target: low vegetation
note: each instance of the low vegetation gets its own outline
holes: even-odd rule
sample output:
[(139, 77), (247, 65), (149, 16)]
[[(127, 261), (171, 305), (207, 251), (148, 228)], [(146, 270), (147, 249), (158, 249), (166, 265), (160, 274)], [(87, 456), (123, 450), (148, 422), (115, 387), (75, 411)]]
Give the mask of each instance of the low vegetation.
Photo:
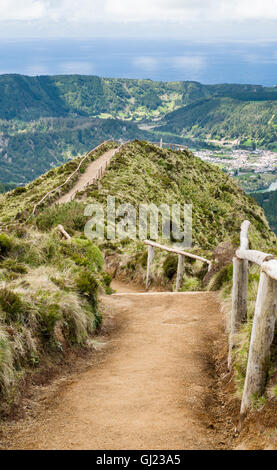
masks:
[[(53, 190), (63, 184), (71, 174), (73, 174), (78, 167), (83, 157), (83, 156), (69, 161), (60, 167), (54, 168), (35, 180), (23, 187), (18, 187), (11, 191), (0, 196), (0, 226), (12, 222), (25, 221), (32, 213), (34, 207), (48, 192)], [(119, 145), (114, 142), (108, 142), (100, 147), (99, 149), (90, 153), (87, 159), (85, 159), (79, 171), (84, 172), (88, 164), (110, 148), (115, 148)], [(78, 178), (77, 172), (62, 188), (53, 192), (49, 198), (44, 202), (47, 207), (63, 194), (68, 192), (76, 182)]]
[[(168, 149), (160, 149), (146, 142), (135, 141), (125, 146), (113, 159), (109, 170), (101, 180), (101, 186), (93, 185), (77, 196), (76, 200), (64, 206), (51, 206), (40, 212), (33, 222), (41, 230), (49, 230), (61, 222), (69, 233), (79, 235), (88, 219), (84, 214), (85, 204), (98, 202), (105, 206), (107, 196), (114, 196), (116, 204), (129, 203), (138, 208), (139, 203), (169, 204), (178, 203), (193, 203), (193, 246), (191, 251), (209, 259), (215, 247), (228, 239), (235, 247), (239, 243), (240, 223), (247, 218), (252, 222), (251, 245), (258, 248), (272, 246), (276, 240), (274, 235), (270, 230), (262, 210), (253, 199), (246, 195), (233, 180), (214, 166), (207, 164), (187, 151), (172, 151)], [(147, 257), (147, 249), (142, 241), (134, 241), (127, 238), (123, 240), (111, 240), (95, 241), (105, 255), (107, 264), (111, 272), (141, 283), (145, 277)], [(156, 249), (153, 268), (156, 282), (170, 288), (174, 285), (177, 267), (176, 258)], [(182, 290), (198, 290), (203, 288), (203, 280), (208, 268), (202, 263), (191, 261), (186, 264), (186, 270)]]
[(62, 361), (69, 349), (81, 347), (89, 347), (89, 340), (101, 323), (101, 313), (98, 306), (98, 290), (109, 291), (110, 278), (103, 271), (104, 260), (99, 249), (86, 239), (73, 237), (70, 242), (61, 240), (55, 230), (43, 233), (33, 228), (23, 228), (19, 226), (10, 234), (1, 233), (0, 241), (0, 378), (1, 412), (8, 411), (8, 404), (15, 401), (21, 382), (28, 373), (35, 374), (55, 363)]
[[(121, 240), (97, 240), (93, 243), (85, 238), (83, 231), (85, 223), (90, 219), (84, 215), (84, 207), (90, 203), (101, 203), (105, 205), (107, 196), (114, 196), (116, 205), (130, 203), (136, 208), (141, 203), (193, 204), (193, 243), (191, 251), (211, 259), (217, 246), (227, 241), (233, 248), (239, 244), (240, 223), (245, 219), (251, 220), (250, 248), (271, 249), (276, 242), (276, 237), (270, 229), (261, 209), (253, 199), (246, 195), (232, 179), (215, 167), (204, 162), (187, 151), (175, 151), (159, 148), (147, 142), (135, 141), (124, 146), (114, 157), (100, 184), (94, 184), (78, 195), (74, 201), (61, 206), (53, 204), (62, 193), (56, 190), (38, 209), (36, 215), (32, 216), (33, 207), (45, 194), (63, 183), (79, 164), (78, 158), (50, 171), (28, 185), (1, 195), (0, 207), (0, 394), (6, 412), (10, 403), (14, 402), (23, 379), (29, 374), (34, 374), (58, 360), (62, 362), (68, 350), (89, 347), (91, 336), (102, 322), (98, 304), (98, 290), (111, 293), (110, 283), (112, 276), (124, 277), (139, 283), (144, 282), (147, 262), (147, 249), (142, 240), (125, 239)], [(192, 291), (207, 288), (218, 289), (230, 285), (231, 268), (224, 266), (224, 271), (217, 270), (215, 279), (207, 280), (207, 268), (199, 261), (186, 261), (185, 274), (181, 289)], [(156, 282), (172, 290), (175, 283), (178, 258), (156, 249), (153, 268)], [(55, 228), (62, 223), (71, 236), (71, 241), (62, 241)], [(89, 156), (82, 169), (102, 152), (116, 144), (112, 142)], [(73, 178), (63, 190), (68, 191), (74, 183)], [(104, 272), (104, 260), (108, 272)]]

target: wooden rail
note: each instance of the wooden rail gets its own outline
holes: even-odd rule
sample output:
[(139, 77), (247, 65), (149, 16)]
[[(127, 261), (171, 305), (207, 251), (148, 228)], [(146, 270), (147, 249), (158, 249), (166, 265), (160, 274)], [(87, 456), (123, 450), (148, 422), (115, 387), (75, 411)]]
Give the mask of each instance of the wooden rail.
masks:
[(76, 170), (67, 178), (65, 182), (50, 191), (34, 206), (32, 214), (33, 215), (35, 214), (38, 207), (40, 205), (54, 192), (57, 191), (67, 184), (74, 175), (79, 172), (80, 169), (84, 161), (94, 152), (106, 144), (112, 141), (112, 139), (106, 140), (108, 141), (103, 142), (92, 150), (87, 153), (82, 159)]
[(268, 370), (268, 362), (270, 354), (270, 348), (274, 337), (277, 309), (277, 261), (272, 255), (254, 250), (248, 250), (248, 230), (251, 222), (243, 221), (241, 228), (241, 241), (240, 248), (236, 251), (236, 255), (232, 262), (234, 267), (233, 274), (232, 309), (229, 342), (229, 351), (228, 364), (230, 369), (232, 361), (232, 353), (234, 341), (234, 336), (238, 331), (242, 323), (246, 321), (247, 317), (248, 268), (248, 262), (256, 263), (261, 267), (261, 271), (258, 291), (255, 308), (248, 358), (247, 368), (241, 405), (241, 416), (245, 415), (251, 404), (253, 398), (261, 396), (264, 392)]
[(184, 271), (185, 267), (184, 266), (184, 258), (189, 257), (193, 259), (201, 261), (208, 264), (210, 269), (211, 262), (204, 258), (194, 254), (186, 252), (159, 244), (150, 240), (145, 240), (144, 242), (148, 247), (147, 275), (146, 278), (146, 288), (148, 289), (150, 284), (151, 276), (151, 266), (153, 261), (155, 248), (161, 249), (178, 255), (178, 262), (176, 282), (176, 291), (178, 291), (181, 286), (182, 278), (183, 280)]
[(128, 141), (119, 146), (115, 151), (113, 155), (101, 165), (97, 171), (97, 173), (95, 177), (89, 179), (78, 189), (70, 195), (66, 201), (66, 203), (72, 201), (75, 197), (77, 193), (81, 192), (87, 187), (93, 184), (98, 180), (102, 178), (107, 169), (110, 164), (111, 160), (114, 156), (117, 153), (126, 145), (130, 142)]

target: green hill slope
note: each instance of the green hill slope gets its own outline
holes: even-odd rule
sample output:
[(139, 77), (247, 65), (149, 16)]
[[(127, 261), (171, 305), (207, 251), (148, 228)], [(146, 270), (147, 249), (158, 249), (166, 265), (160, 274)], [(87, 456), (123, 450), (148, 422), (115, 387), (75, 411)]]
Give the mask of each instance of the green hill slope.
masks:
[(252, 193), (251, 195), (258, 203), (264, 210), (266, 214), (266, 216), (273, 231), (277, 234), (277, 209), (276, 211), (277, 205), (277, 191), (269, 191), (271, 192), (257, 193)]
[(196, 82), (154, 82), (150, 80), (106, 79), (95, 76), (83, 76), (79, 75), (30, 77), (10, 74), (12, 75), (0, 75), (0, 119), (19, 119), (27, 121), (44, 117), (62, 117), (76, 115), (90, 117), (96, 117), (104, 113), (112, 117), (122, 117), (127, 118), (155, 116), (163, 115), (165, 112), (211, 94), (204, 86)]
[(167, 112), (200, 99), (218, 96), (236, 98), (243, 100), (277, 100), (277, 89), (253, 85), (224, 84), (220, 85), (203, 85), (197, 82), (190, 81), (178, 82), (155, 82), (150, 80), (118, 79), (114, 78), (110, 79), (93, 76), (71, 75), (31, 77), (13, 74), (0, 75), (0, 119), (20, 119), (25, 121), (37, 119), (41, 117), (62, 117), (74, 114), (81, 116), (97, 117), (102, 113), (106, 113), (111, 117), (137, 118), (162, 116)]
[[(64, 182), (80, 163), (78, 158), (50, 171), (24, 187), (0, 195), (0, 393), (2, 410), (7, 411), (6, 404), (13, 402), (18, 394), (22, 378), (62, 365), (69, 351), (89, 348), (93, 342), (92, 337), (101, 321), (97, 294), (100, 289), (109, 293), (111, 276), (104, 271), (104, 259), (110, 273), (140, 281), (144, 278), (146, 269), (147, 249), (142, 240), (95, 240), (94, 245), (84, 237), (84, 226), (90, 218), (84, 215), (84, 210), (88, 203), (105, 203), (108, 195), (115, 197), (116, 204), (131, 203), (137, 210), (140, 203), (171, 204), (176, 203), (193, 205), (193, 252), (212, 258), (212, 252), (218, 244), (228, 241), (235, 247), (239, 242), (240, 224), (246, 218), (251, 221), (250, 242), (252, 248), (271, 250), (276, 244), (276, 237), (269, 228), (262, 209), (238, 187), (235, 181), (215, 167), (204, 162), (186, 151), (175, 151), (159, 148), (147, 142), (135, 141), (124, 146), (114, 157), (100, 184), (91, 185), (72, 202), (62, 205), (54, 205), (61, 193), (56, 190), (38, 209), (36, 216), (32, 216), (33, 207), (44, 195)], [(157, 282), (171, 288), (176, 274), (177, 258), (157, 250), (154, 266)], [(198, 290), (203, 288), (202, 280), (208, 269), (200, 263), (186, 263), (186, 271), (182, 290)], [(82, 173), (87, 164), (116, 143), (109, 143), (90, 155), (82, 167)], [(57, 224), (62, 224), (72, 237), (70, 242), (61, 240), (56, 230)], [(67, 192), (76, 182), (76, 177), (62, 190)]]
[(237, 99), (227, 98), (213, 98), (199, 101), (168, 114), (163, 120), (164, 124), (159, 130), (198, 139), (239, 140), (240, 145), (249, 146), (255, 145), (273, 150), (277, 150), (277, 101), (252, 101), (250, 102)]
[(24, 184), (36, 178), (50, 169), (57, 166), (74, 157), (80, 155), (93, 148), (103, 141), (111, 138), (120, 139), (146, 138), (148, 133), (140, 130), (131, 122), (124, 122), (117, 119), (105, 119), (79, 118), (42, 118), (36, 121), (26, 123), (11, 121), (0, 122), (0, 129), (3, 133), (2, 146), (0, 133), (0, 182)]
[[(147, 142), (135, 141), (125, 145), (121, 151), (113, 158), (109, 171), (105, 174), (101, 182), (101, 188), (97, 190), (97, 185), (91, 185), (83, 196), (89, 201), (103, 201), (108, 194), (116, 197), (118, 202), (131, 203), (136, 206), (141, 202), (160, 204), (164, 202), (193, 204), (193, 230), (194, 244), (205, 249), (213, 248), (233, 234), (238, 233), (241, 221), (247, 218), (252, 221), (253, 231), (256, 227), (256, 235), (261, 234), (265, 243), (275, 238), (269, 228), (262, 210), (251, 197), (247, 196), (235, 181), (215, 166), (204, 162), (187, 151), (173, 151), (169, 149), (161, 149)], [(62, 183), (78, 165), (80, 158), (71, 161), (60, 167), (54, 169), (22, 188), (18, 188), (1, 196), (0, 207), (0, 223), (9, 223), (15, 220), (23, 220), (32, 210), (34, 205), (46, 193)], [(92, 154), (90, 159), (94, 159), (107, 148), (117, 145), (110, 143)], [(52, 202), (61, 194), (57, 192), (50, 197)], [(69, 190), (69, 186), (62, 191)]]
[[(193, 137), (194, 145), (200, 145), (209, 134), (216, 138), (227, 137), (241, 139), (242, 144), (249, 145), (255, 143), (274, 149), (276, 145), (276, 123), (275, 112), (277, 100), (277, 88), (269, 88), (253, 85), (224, 84), (220, 85), (203, 85), (197, 82), (188, 81), (180, 82), (156, 82), (149, 80), (113, 79), (79, 75), (30, 77), (14, 74), (0, 75), (0, 181), (7, 183), (25, 184), (54, 166), (61, 164), (68, 158), (82, 153), (109, 138), (130, 140), (135, 138), (156, 141), (161, 137), (158, 131), (162, 130), (164, 139), (190, 145), (189, 136)], [(158, 127), (148, 132), (139, 129), (137, 125), (139, 121), (153, 122), (167, 115), (163, 128)]]

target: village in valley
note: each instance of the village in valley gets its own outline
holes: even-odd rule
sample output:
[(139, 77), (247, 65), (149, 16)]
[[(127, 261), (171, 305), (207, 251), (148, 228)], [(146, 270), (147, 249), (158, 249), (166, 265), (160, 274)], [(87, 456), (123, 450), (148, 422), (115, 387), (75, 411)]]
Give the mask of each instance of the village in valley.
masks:
[(194, 154), (199, 157), (204, 161), (218, 165), (223, 170), (237, 179), (247, 192), (264, 191), (277, 189), (277, 152), (273, 152), (268, 150), (260, 149), (253, 150), (232, 148), (229, 147), (218, 150), (202, 149), (195, 150)]

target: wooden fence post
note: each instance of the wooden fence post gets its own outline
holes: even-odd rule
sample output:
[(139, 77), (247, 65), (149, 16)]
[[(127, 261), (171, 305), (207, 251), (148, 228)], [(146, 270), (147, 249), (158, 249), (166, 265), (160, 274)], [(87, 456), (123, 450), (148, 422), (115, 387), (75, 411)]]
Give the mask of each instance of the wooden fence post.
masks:
[(147, 290), (150, 284), (151, 276), (151, 267), (154, 256), (154, 247), (149, 245), (148, 248), (148, 252), (147, 269), (146, 286), (146, 288)]
[[(239, 329), (241, 324), (247, 320), (247, 308), (248, 286), (248, 261), (239, 259), (236, 256), (233, 260), (233, 278), (232, 301), (232, 306), (230, 326), (229, 339), (228, 369), (231, 369), (232, 357), (232, 352), (234, 344), (234, 335)], [(244, 221), (241, 226), (240, 244), (240, 248), (247, 250), (249, 246), (248, 237), (248, 233), (250, 222), (248, 221)]]
[(248, 357), (247, 369), (241, 406), (241, 414), (244, 416), (251, 402), (252, 397), (259, 397), (264, 391), (265, 384), (268, 370), (268, 361), (270, 353), (270, 347), (273, 341), (276, 318), (277, 304), (277, 281), (270, 278), (265, 272), (261, 272), (252, 330), (250, 346)]
[(248, 262), (234, 257), (233, 262), (233, 278), (232, 301), (232, 306), (229, 339), (228, 369), (230, 369), (232, 361), (232, 352), (234, 344), (233, 338), (236, 333), (239, 329), (241, 324), (246, 321), (247, 317), (247, 307), (248, 285)]
[(180, 289), (184, 273), (184, 262), (185, 260), (183, 255), (178, 255), (178, 265), (177, 269), (176, 286), (176, 291), (178, 291)]

